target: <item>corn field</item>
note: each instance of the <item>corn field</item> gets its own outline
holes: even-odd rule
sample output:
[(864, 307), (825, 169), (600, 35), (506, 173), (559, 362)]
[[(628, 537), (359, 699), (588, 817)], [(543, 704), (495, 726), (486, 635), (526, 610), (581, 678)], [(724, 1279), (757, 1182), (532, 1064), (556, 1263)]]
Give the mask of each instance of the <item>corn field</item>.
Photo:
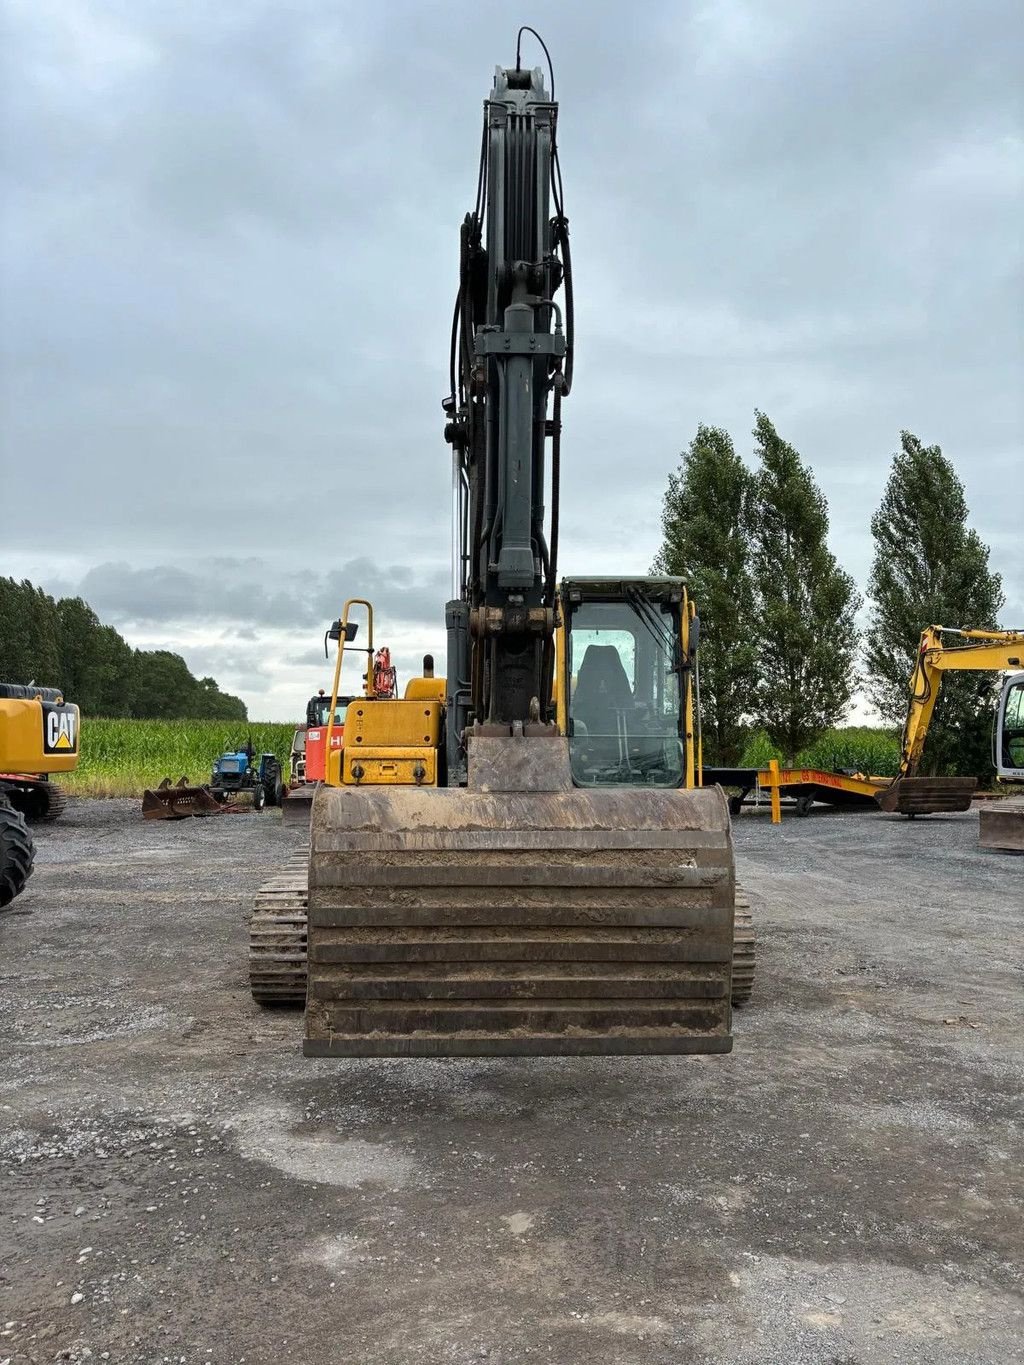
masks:
[[(255, 752), (274, 752), (287, 775), (294, 724), (233, 722), (205, 720), (173, 721), (89, 718), (83, 718), (79, 769), (58, 779), (69, 790), (85, 796), (137, 796), (167, 775), (175, 781), (186, 775), (192, 783), (208, 782), (214, 757), (251, 739)], [(899, 759), (899, 745), (890, 731), (868, 727), (845, 727), (827, 732), (821, 739), (798, 756), (798, 765), (826, 769), (855, 769), (872, 775), (893, 776)], [(772, 757), (781, 757), (763, 732), (752, 734), (742, 758), (742, 766), (764, 767)]]
[(58, 779), (69, 791), (92, 796), (140, 796), (144, 788), (156, 786), (165, 775), (176, 781), (184, 774), (194, 783), (209, 782), (213, 760), (224, 751), (244, 746), (249, 737), (256, 752), (275, 752), (286, 775), (295, 724), (234, 722), (207, 720), (141, 720), (83, 717), (78, 770)]
[[(899, 766), (900, 745), (893, 732), (887, 729), (863, 726), (850, 726), (830, 730), (814, 743), (797, 755), (795, 766), (825, 770), (854, 770), (870, 776), (894, 776)], [(783, 756), (762, 730), (750, 735), (741, 760), (741, 766), (764, 768), (773, 757), (782, 761)]]

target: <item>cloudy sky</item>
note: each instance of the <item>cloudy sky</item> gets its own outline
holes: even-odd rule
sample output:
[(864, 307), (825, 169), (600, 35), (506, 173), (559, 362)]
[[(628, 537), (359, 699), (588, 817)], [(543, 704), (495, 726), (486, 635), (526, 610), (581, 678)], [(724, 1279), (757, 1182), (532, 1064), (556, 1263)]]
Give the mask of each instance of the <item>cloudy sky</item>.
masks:
[(84, 596), (135, 645), (169, 647), (246, 699), (254, 717), (291, 719), (324, 678), (322, 631), (346, 595), (370, 595), (405, 676), (424, 648), (443, 654), (443, 602), (448, 593), (448, 452), (441, 435), (459, 223), (475, 194), (481, 108), (495, 64), (511, 64), (518, 23), (539, 27), (553, 55), (577, 297), (577, 380), (564, 413), (563, 571), (645, 572), (658, 546), (660, 501), (668, 473), (700, 421), (726, 426), (745, 455), (757, 406), (810, 461), (831, 505), (833, 548), (863, 587), (871, 558), (868, 526), (903, 426), (955, 459), (978, 527), (1007, 586), (1006, 624), (1024, 624), (1022, 238), (1024, 127), (1021, 104), (1022, 14), (1019, 1), (761, 0), (524, 3), (286, 0), (4, 0), (3, 55), (0, 571)]

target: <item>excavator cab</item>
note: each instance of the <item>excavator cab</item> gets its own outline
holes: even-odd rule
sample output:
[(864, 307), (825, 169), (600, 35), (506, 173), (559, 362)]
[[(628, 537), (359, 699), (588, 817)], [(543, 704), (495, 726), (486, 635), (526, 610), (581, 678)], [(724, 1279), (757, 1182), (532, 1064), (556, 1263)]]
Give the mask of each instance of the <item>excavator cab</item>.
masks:
[(636, 786), (677, 788), (694, 786), (694, 747), (690, 641), (696, 637), (696, 619), (682, 579), (668, 578), (568, 579), (561, 584), (561, 628), (559, 646), (559, 677), (566, 682), (555, 691), (560, 704), (559, 726), (567, 736), (573, 783), (577, 787)]
[(1011, 676), (1004, 682), (998, 706), (996, 724), (993, 736), (993, 759), (999, 780), (1024, 781), (1024, 673), (1018, 673)]

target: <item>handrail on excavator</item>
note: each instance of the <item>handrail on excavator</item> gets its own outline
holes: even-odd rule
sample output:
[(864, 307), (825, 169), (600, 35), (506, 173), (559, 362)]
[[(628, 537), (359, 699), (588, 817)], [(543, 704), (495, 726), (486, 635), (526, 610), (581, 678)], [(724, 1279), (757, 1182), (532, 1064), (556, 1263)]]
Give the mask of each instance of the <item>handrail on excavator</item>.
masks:
[[(364, 683), (364, 691), (367, 698), (375, 695), (373, 675), (373, 607), (369, 600), (354, 598), (345, 601), (341, 615), (327, 634), (333, 639), (337, 628), (338, 647), (332, 684), (330, 712), (327, 729), (324, 766), (324, 779), (329, 785), (333, 737), (345, 646), (351, 643), (355, 636), (357, 623), (349, 621), (350, 608), (357, 606), (365, 607), (367, 615), (367, 666)], [(365, 647), (352, 646), (360, 652)]]

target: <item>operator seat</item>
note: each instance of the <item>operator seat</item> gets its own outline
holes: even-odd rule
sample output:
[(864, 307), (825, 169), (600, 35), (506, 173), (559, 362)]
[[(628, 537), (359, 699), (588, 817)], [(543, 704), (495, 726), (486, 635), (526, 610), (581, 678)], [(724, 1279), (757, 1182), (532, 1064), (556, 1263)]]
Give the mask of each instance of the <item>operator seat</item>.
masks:
[(633, 707), (634, 699), (620, 655), (615, 646), (591, 644), (586, 648), (577, 676), (576, 686), (572, 698), (571, 712), (573, 719), (582, 722), (590, 736), (617, 735), (617, 712)]

